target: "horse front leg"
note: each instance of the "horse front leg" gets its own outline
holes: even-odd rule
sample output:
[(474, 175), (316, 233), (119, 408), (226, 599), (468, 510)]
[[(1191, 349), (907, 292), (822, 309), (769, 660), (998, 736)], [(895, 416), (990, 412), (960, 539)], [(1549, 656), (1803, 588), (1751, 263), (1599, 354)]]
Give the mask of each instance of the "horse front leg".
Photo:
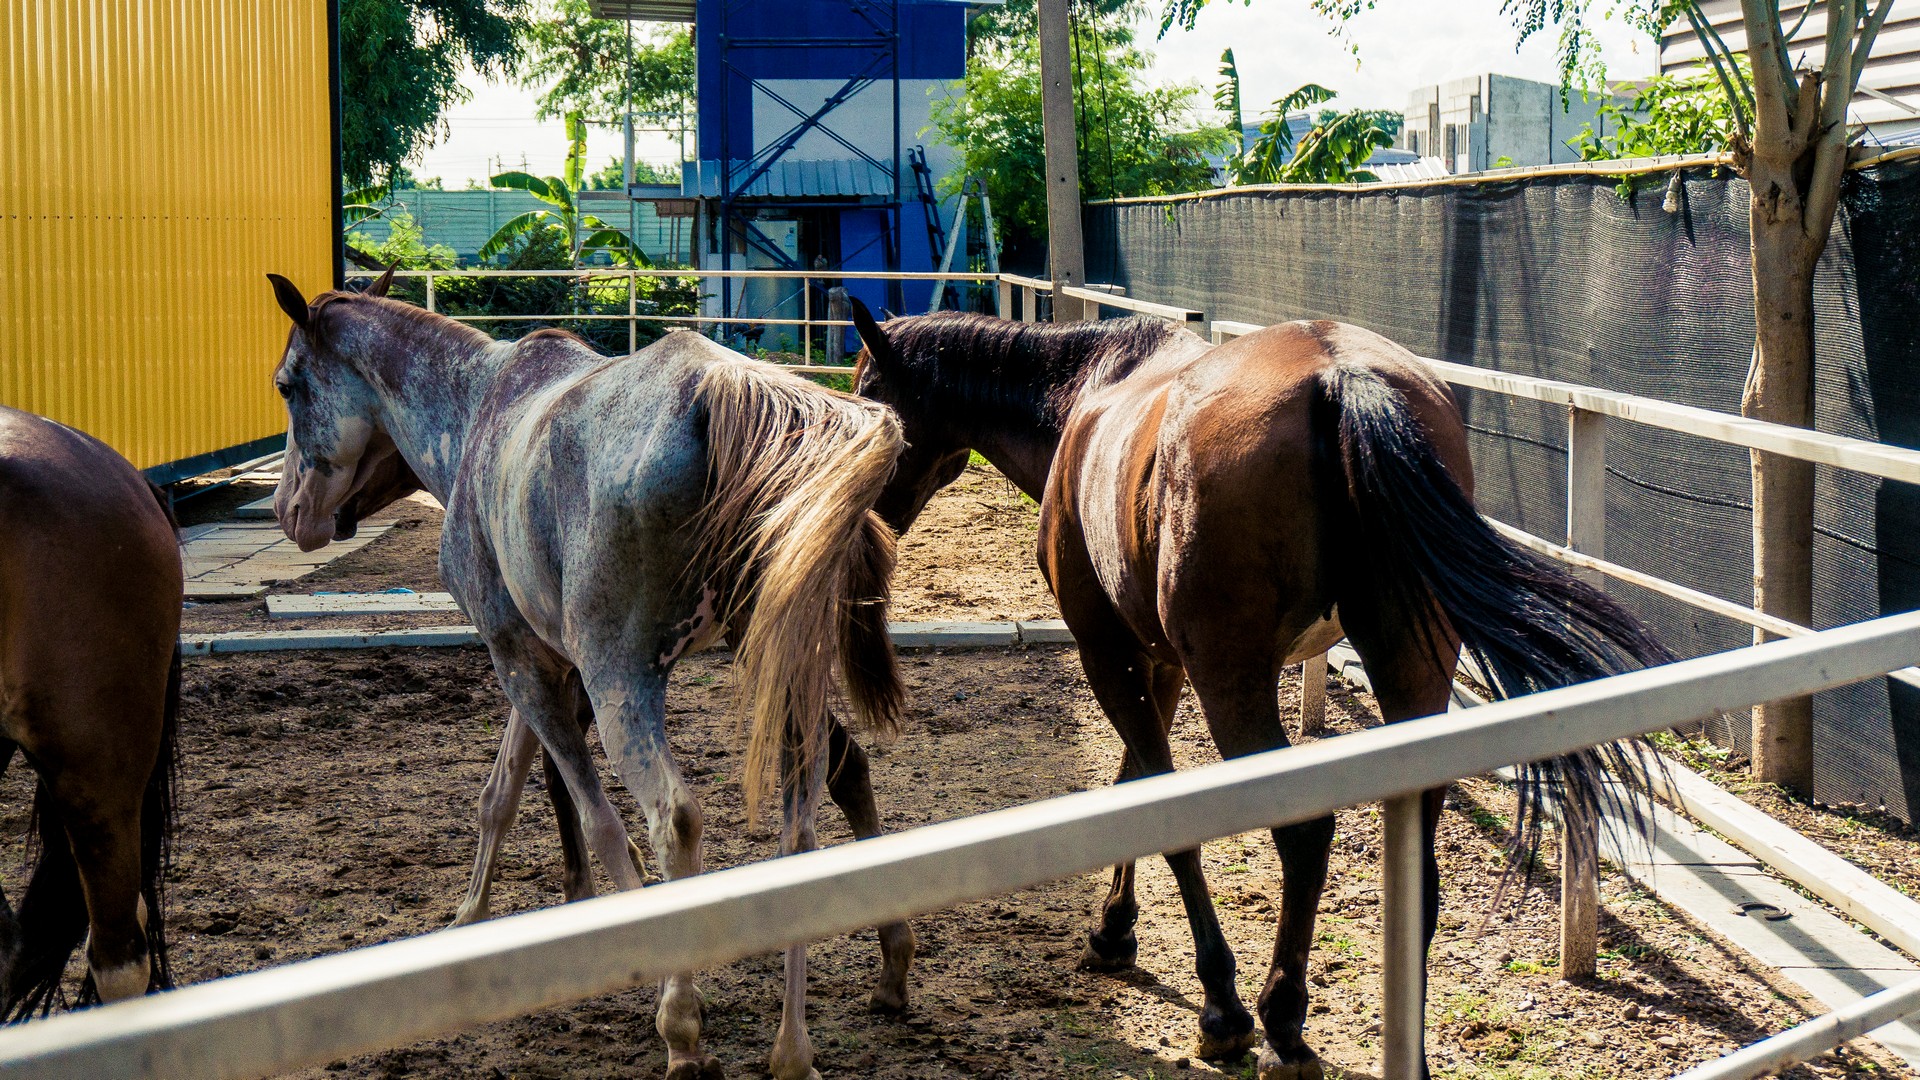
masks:
[[(831, 713), (827, 714), (830, 731), (828, 785), (830, 796), (845, 814), (856, 840), (880, 835), (882, 831), (873, 791), (867, 754)], [(904, 1014), (908, 1006), (907, 977), (917, 942), (910, 927), (905, 921), (886, 924), (877, 928), (883, 967), (869, 1004), (872, 1012), (890, 1015)]]
[(492, 771), (483, 787), (479, 802), (479, 842), (466, 896), (457, 911), (451, 925), (464, 926), (489, 918), (490, 892), (501, 840), (516, 818), (526, 777), (540, 742), (516, 707), (510, 713)]

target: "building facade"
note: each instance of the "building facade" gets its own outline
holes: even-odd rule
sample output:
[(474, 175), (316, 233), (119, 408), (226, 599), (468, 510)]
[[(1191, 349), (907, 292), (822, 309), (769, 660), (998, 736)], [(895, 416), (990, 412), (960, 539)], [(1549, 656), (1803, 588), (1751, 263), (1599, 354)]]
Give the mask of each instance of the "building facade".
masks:
[(111, 16), (90, 0), (0, 0), (0, 267), (0, 404), (39, 413), (100, 437), (162, 482), (262, 453), (285, 431), (285, 412), (270, 383), (289, 328), (264, 279), (268, 271), (286, 275), (311, 296), (336, 284), (337, 188), (332, 21), (328, 0), (198, 0), (193, 4), (117, 4)]
[(1398, 146), (1423, 158), (1438, 158), (1447, 173), (1474, 173), (1492, 168), (1537, 166), (1581, 160), (1573, 144), (1590, 124), (1598, 134), (1606, 129), (1597, 112), (1604, 99), (1589, 99), (1574, 91), (1562, 104), (1560, 86), (1491, 73), (1467, 77), (1420, 89), (1411, 94)]

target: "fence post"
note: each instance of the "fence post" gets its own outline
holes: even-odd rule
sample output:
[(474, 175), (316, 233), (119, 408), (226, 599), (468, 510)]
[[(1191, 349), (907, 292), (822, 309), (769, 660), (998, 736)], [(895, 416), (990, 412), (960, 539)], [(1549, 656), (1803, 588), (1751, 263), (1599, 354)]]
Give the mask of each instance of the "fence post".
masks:
[(1000, 318), (1009, 319), (1014, 317), (1013, 312), (1014, 286), (1002, 278), (996, 281), (997, 288), (996, 313)]
[(811, 350), (811, 334), (812, 328), (811, 305), (811, 278), (802, 275), (801, 280), (803, 305), (801, 333), (803, 341), (803, 365), (812, 366)]
[(1423, 901), (1424, 862), (1421, 794), (1417, 792), (1384, 801), (1383, 886), (1383, 1041), (1382, 1080), (1423, 1080), (1425, 1075), (1424, 1044), (1425, 963)]
[(425, 300), (425, 309), (429, 312), (436, 312), (436, 299), (435, 278), (430, 272), (426, 277)]
[(1326, 713), (1326, 684), (1328, 672), (1328, 655), (1323, 652), (1305, 660), (1302, 666), (1301, 701), (1301, 733), (1303, 737), (1316, 737), (1324, 734)]
[(629, 355), (638, 351), (637, 336), (637, 275), (631, 268), (628, 275), (629, 283), (628, 297)]
[[(1571, 821), (1563, 808), (1561, 827), (1561, 913), (1560, 946), (1561, 978), (1576, 982), (1594, 977), (1597, 970), (1598, 888), (1597, 821)], [(1569, 406), (1568, 438), (1567, 543), (1574, 551), (1604, 558), (1605, 514), (1605, 416)], [(1603, 577), (1595, 571), (1575, 571), (1596, 587), (1603, 587)]]
[(845, 326), (839, 324), (851, 319), (851, 305), (846, 287), (836, 286), (828, 290), (828, 307), (827, 316), (830, 322), (825, 332), (826, 352), (825, 362), (829, 364), (840, 364), (844, 359), (846, 351), (844, 345)]

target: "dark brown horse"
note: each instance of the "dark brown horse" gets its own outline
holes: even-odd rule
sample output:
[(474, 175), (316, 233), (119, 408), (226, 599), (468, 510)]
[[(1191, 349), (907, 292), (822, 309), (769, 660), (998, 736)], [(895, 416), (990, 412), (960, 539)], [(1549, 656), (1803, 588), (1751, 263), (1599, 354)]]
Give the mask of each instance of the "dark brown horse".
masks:
[(14, 1020), (51, 1008), (72, 950), (85, 938), (89, 972), (79, 1000), (117, 1000), (169, 985), (162, 920), (162, 887), (170, 828), (174, 722), (179, 689), (178, 635), (183, 587), (181, 559), (166, 498), (116, 452), (92, 437), (40, 417), (0, 406), (0, 770), (22, 751), (38, 776), (34, 807), (40, 854), (16, 915), (0, 896), (0, 1006)]
[[(864, 343), (856, 390), (897, 410), (910, 446), (875, 509), (903, 531), (976, 449), (1040, 505), (1039, 564), (1075, 637), (1089, 684), (1126, 746), (1120, 780), (1171, 770), (1168, 734), (1183, 684), (1191, 682), (1218, 750), (1228, 758), (1287, 746), (1275, 686), (1282, 669), (1348, 638), (1364, 659), (1385, 721), (1443, 713), (1463, 641), (1505, 696), (1578, 681), (1669, 658), (1631, 617), (1600, 593), (1498, 536), (1473, 509), (1466, 433), (1449, 391), (1409, 352), (1366, 330), (1328, 322), (1279, 325), (1218, 347), (1164, 323), (1141, 319), (1049, 327), (953, 313), (900, 319), (879, 326), (859, 307), (855, 318)], [(1262, 1080), (1321, 1076), (1321, 1066), (1303, 1038), (1308, 954), (1334, 828), (1332, 816), (1272, 831), (1285, 874), (1277, 943), (1258, 1007), (1269, 1045), (1260, 1057)], [(1199, 1021), (1202, 1056), (1238, 1057), (1257, 1040), (1195, 851), (1167, 852), (1191, 925), (1205, 998)], [(1590, 815), (1613, 800), (1601, 776), (1609, 764), (1635, 776), (1636, 751), (1617, 747), (1541, 764), (1533, 772), (1560, 782), (1570, 813)], [(1136, 955), (1133, 866), (1120, 866), (1083, 962), (1098, 968), (1130, 967)], [(1430, 943), (1440, 895), (1432, 842), (1444, 791), (1426, 793), (1425, 931)]]

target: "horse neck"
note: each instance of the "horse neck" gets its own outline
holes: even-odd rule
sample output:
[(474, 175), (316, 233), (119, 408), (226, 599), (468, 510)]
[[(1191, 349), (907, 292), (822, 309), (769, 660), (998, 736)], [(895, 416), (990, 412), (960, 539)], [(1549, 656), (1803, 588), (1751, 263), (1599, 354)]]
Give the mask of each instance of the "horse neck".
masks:
[(383, 413), (381, 425), (427, 490), (447, 506), (469, 432), (482, 410), (484, 402), (511, 351), (511, 343), (498, 342), (451, 319), (410, 310), (395, 302), (384, 302), (364, 319), (368, 332), (356, 336), (344, 351), (380, 397)]

